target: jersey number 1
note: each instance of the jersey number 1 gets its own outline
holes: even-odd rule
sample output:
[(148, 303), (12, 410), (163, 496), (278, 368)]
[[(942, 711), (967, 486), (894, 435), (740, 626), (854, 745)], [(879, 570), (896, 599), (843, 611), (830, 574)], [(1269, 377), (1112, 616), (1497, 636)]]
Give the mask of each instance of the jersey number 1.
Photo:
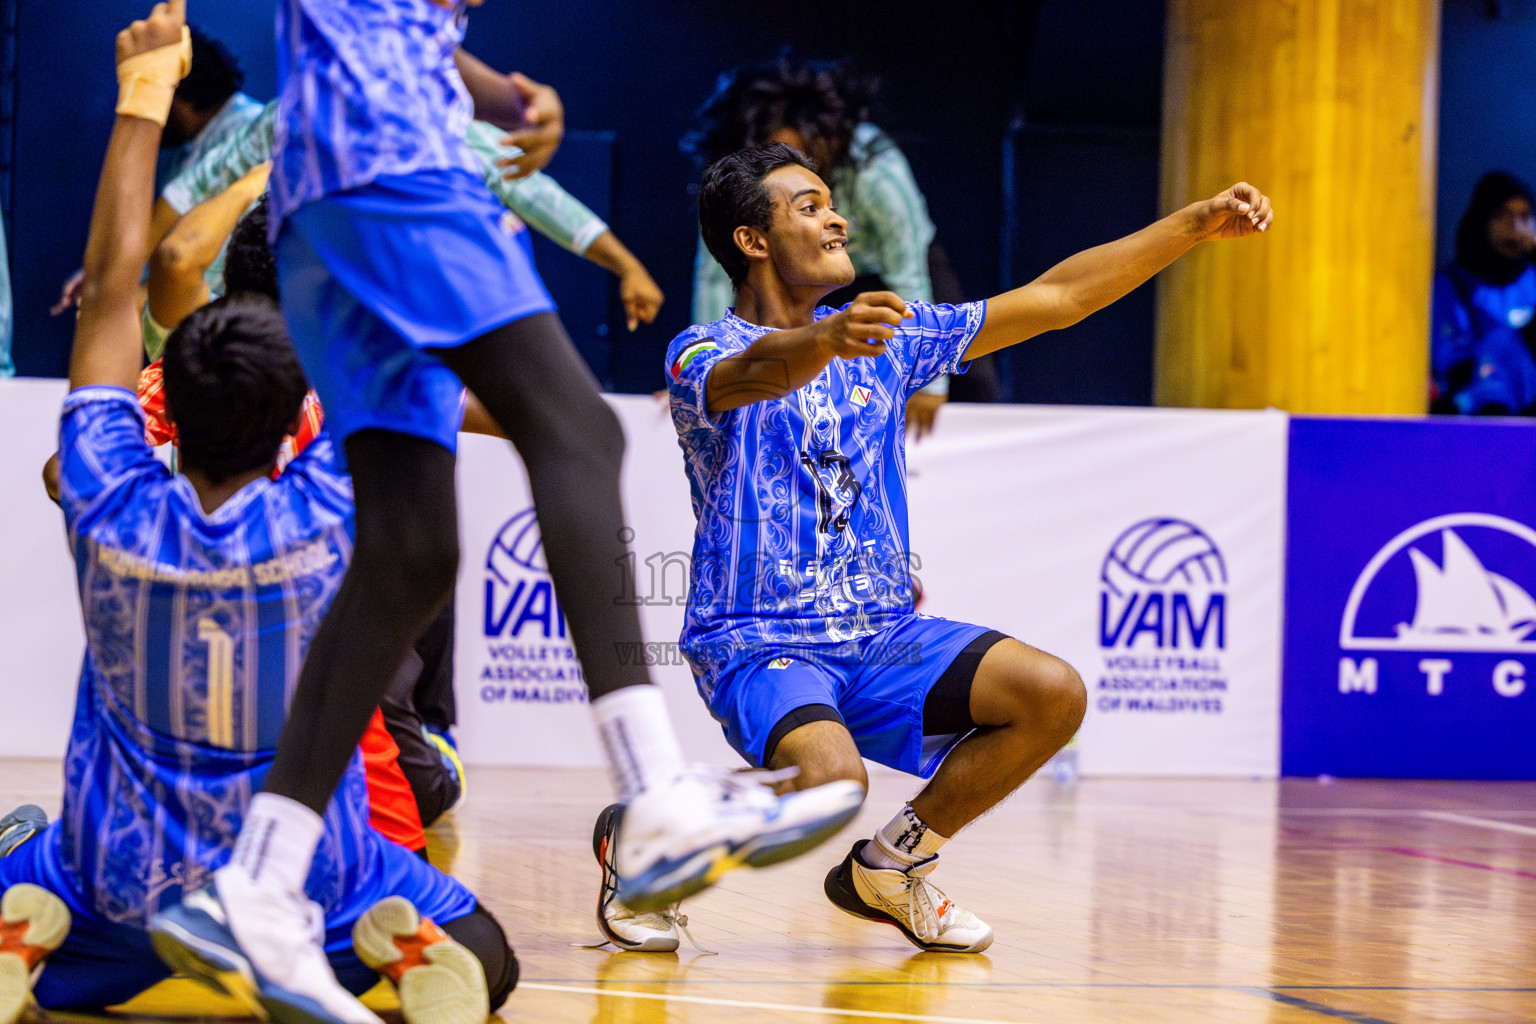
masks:
[(198, 619), (198, 637), (208, 646), (206, 706), (208, 741), (212, 746), (234, 749), (233, 709), (234, 639), (211, 618)]

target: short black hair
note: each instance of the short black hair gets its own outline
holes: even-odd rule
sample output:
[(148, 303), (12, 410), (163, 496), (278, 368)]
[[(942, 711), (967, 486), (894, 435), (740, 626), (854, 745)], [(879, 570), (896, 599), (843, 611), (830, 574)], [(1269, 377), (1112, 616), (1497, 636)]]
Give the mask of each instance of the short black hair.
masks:
[(244, 293), (224, 297), (195, 310), (169, 335), (162, 365), (168, 412), (177, 429), (182, 463), (217, 483), (272, 463), (304, 400), (308, 384), (291, 343), (281, 312), (270, 298)]
[(175, 90), (175, 96), (183, 100), (199, 111), (208, 111), (220, 106), (242, 87), (244, 80), (243, 72), (233, 54), (224, 44), (196, 28), (190, 28), (193, 56), (190, 71)]
[(725, 270), (733, 285), (740, 285), (747, 275), (748, 261), (733, 239), (736, 227), (743, 226), (766, 230), (771, 222), (772, 198), (764, 183), (765, 177), (781, 167), (797, 165), (817, 173), (816, 164), (796, 149), (781, 142), (739, 150), (716, 161), (704, 171), (699, 194), (699, 213), (702, 238), (709, 252)]
[(846, 158), (856, 125), (868, 119), (879, 87), (878, 78), (862, 71), (853, 60), (810, 61), (785, 47), (774, 60), (738, 66), (719, 75), (714, 92), (694, 115), (691, 129), (682, 141), (682, 149), (705, 166), (742, 148), (764, 145), (780, 128), (797, 130), (810, 146), (818, 140), (825, 142), (835, 162)]
[(268, 211), (267, 198), (265, 193), (257, 204), (240, 219), (231, 235), (227, 246), (224, 270), (224, 294), (233, 294), (243, 292), (264, 295), (275, 301), (279, 299), (275, 259), (268, 241)]

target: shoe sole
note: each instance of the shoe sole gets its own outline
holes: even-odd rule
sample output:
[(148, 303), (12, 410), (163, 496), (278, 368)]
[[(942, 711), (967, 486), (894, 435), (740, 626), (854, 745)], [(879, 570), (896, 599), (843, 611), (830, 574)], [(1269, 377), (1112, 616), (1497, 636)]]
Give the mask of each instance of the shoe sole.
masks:
[(679, 948), (680, 940), (676, 935), (651, 935), (637, 943), (624, 937), (614, 930), (604, 913), (607, 902), (604, 895), (608, 892), (610, 868), (608, 857), (610, 847), (615, 840), (617, 829), (616, 824), (623, 811), (623, 805), (611, 805), (600, 814), (594, 833), (593, 851), (603, 873), (596, 913), (598, 927), (607, 940), (621, 950), (641, 952), (674, 952)]
[(161, 919), (155, 923), (151, 935), (153, 948), (161, 960), (174, 971), (219, 993), (234, 999), (261, 1021), (274, 1017), (260, 996), (253, 970), (247, 960), (223, 946), (202, 939), (175, 922)]
[(0, 820), (0, 857), (8, 856), (23, 844), (40, 834), (47, 828), (47, 816), (37, 805), (23, 805)]
[(858, 813), (862, 800), (838, 813), (794, 828), (757, 836), (740, 844), (721, 843), (697, 852), (684, 860), (663, 862), (635, 879), (620, 879), (619, 901), (637, 914), (655, 912), (692, 896), (715, 884), (726, 873), (741, 867), (764, 868), (792, 859), (814, 848), (833, 836)]
[(31, 973), (22, 957), (14, 953), (0, 953), (0, 1024), (14, 1024), (30, 1002), (32, 983)]
[[(483, 967), (471, 951), (452, 940), (428, 946), (421, 951), (425, 963), (406, 969), (397, 985), (402, 1015), (408, 1024), (483, 1024), (490, 1013), (488, 992)], [(422, 920), (416, 908), (403, 897), (391, 896), (372, 906), (355, 924), (352, 937), (354, 949), (365, 965), (382, 973), (384, 969), (403, 957), (395, 939), (416, 936)]]
[(924, 951), (960, 953), (980, 953), (989, 947), (994, 939), (990, 931), (984, 939), (965, 945), (924, 942), (908, 929), (901, 921), (878, 909), (870, 906), (859, 897), (852, 881), (848, 860), (846, 859), (829, 872), (824, 883), (825, 894), (833, 905), (848, 915), (868, 921), (889, 925), (896, 928), (913, 945)]
[[(27, 922), (26, 945), (56, 950), (68, 935), (71, 919), (68, 909), (57, 895), (37, 885), (22, 882), (7, 889), (0, 901), (0, 918), (12, 925)], [(32, 987), (36, 972), (28, 968), (26, 960), (17, 952), (0, 953), (0, 1024), (14, 1024), (30, 1001)]]

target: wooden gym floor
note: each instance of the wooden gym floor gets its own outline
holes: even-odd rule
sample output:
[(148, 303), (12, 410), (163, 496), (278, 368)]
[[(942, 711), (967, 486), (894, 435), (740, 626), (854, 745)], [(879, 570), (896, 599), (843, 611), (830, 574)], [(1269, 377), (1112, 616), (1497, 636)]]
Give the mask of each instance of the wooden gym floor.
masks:
[[(701, 1024), (705, 1022), (1016, 1022), (1022, 1024), (1241, 1022), (1284, 1024), (1536, 1021), (1536, 783), (1090, 781), (1067, 787), (1036, 780), (949, 846), (935, 881), (994, 926), (997, 941), (985, 955), (919, 954), (891, 928), (858, 921), (834, 910), (821, 894), (821, 878), (852, 841), (884, 821), (915, 786), (901, 775), (878, 775), (865, 813), (825, 849), (773, 870), (737, 873), (684, 907), (693, 936), (718, 955), (617, 953), (580, 947), (600, 937), (592, 919), (597, 884), (589, 828), (608, 784), (598, 771), (471, 770), (469, 801), (432, 837), (434, 861), (448, 863), (502, 921), (521, 960), (523, 982), (501, 1014), (506, 1021), (596, 1024)], [(0, 770), (0, 804), (30, 801), (58, 809), (58, 767), (47, 762), (7, 762)], [(233, 1012), (184, 982), (172, 982), (129, 1004), (130, 1016), (209, 1016)], [(383, 1011), (395, 1004), (378, 989), (367, 1001)]]

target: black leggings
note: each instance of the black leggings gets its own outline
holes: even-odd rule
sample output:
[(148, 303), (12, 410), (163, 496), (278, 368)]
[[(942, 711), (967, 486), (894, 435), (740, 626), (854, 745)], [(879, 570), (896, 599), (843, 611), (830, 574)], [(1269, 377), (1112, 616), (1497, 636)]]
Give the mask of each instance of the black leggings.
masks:
[[(454, 455), (434, 442), (373, 428), (345, 439), (356, 502), (356, 543), (346, 578), (309, 647), (265, 788), (323, 813), (374, 711), (412, 647), (453, 593), (459, 557)], [(626, 555), (618, 479), (625, 441), (616, 417), (600, 397), (596, 383), (554, 314), (539, 314), (506, 325), (460, 347), (435, 351), (485, 406), (524, 458), (545, 553), (592, 698), (649, 680), (645, 667), (617, 655), (641, 642), (636, 608), (618, 602), (618, 563)]]
[(516, 985), (519, 975), (518, 963), (498, 922), (478, 904), (471, 913), (441, 924), (442, 930), (476, 955), (485, 970), (490, 1000), (490, 1010), (494, 1013), (503, 1005)]

